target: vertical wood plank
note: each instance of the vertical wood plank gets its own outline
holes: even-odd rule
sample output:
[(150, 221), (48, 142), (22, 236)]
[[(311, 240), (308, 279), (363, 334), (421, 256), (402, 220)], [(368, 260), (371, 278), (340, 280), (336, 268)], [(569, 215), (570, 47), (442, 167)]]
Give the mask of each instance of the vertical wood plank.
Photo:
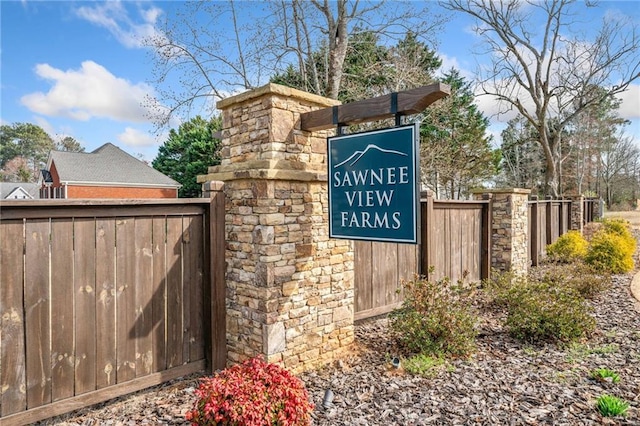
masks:
[(183, 326), (182, 321), (183, 317), (182, 306), (183, 301), (182, 280), (183, 275), (182, 268), (182, 218), (168, 217), (167, 222), (167, 329), (167, 368), (178, 366), (183, 363)]
[(190, 348), (193, 331), (191, 327), (190, 317), (191, 305), (191, 295), (193, 280), (192, 260), (191, 258), (194, 254), (191, 249), (192, 245), (190, 229), (193, 223), (193, 218), (190, 216), (183, 216), (182, 223), (183, 228), (182, 237), (183, 246), (182, 253), (182, 299), (183, 303), (182, 308), (182, 314), (183, 334), (182, 357), (183, 363), (188, 363), (190, 354)]
[(136, 351), (134, 335), (135, 335), (135, 275), (135, 219), (130, 217), (116, 219), (116, 226), (116, 331), (116, 380), (118, 384), (135, 378), (136, 366), (136, 361), (135, 357)]
[(132, 338), (136, 341), (136, 377), (151, 374), (153, 365), (152, 319), (153, 277), (153, 247), (152, 242), (153, 228), (153, 219), (149, 217), (138, 217), (135, 221), (135, 320)]
[(116, 331), (117, 327), (116, 320), (115, 245), (115, 219), (96, 219), (96, 226), (96, 277), (96, 371), (96, 387), (100, 389), (116, 383)]
[(226, 312), (225, 303), (226, 293), (225, 274), (226, 270), (225, 253), (225, 202), (224, 185), (218, 181), (213, 188), (212, 196), (209, 208), (209, 243), (210, 249), (209, 262), (211, 286), (210, 320), (211, 334), (211, 366), (212, 370), (225, 368), (227, 361), (226, 332)]
[(386, 277), (384, 285), (385, 294), (384, 295), (384, 305), (389, 305), (395, 302), (397, 298), (397, 294), (396, 291), (400, 282), (398, 274), (398, 243), (384, 243), (385, 259), (385, 263), (387, 266), (387, 270), (385, 274)]
[(93, 218), (74, 219), (74, 282), (76, 305), (75, 323), (76, 335), (75, 368), (75, 391), (77, 395), (96, 390), (96, 258), (95, 254), (96, 240), (96, 224)]
[(74, 271), (73, 256), (73, 222), (71, 218), (65, 219), (51, 219), (51, 286), (52, 290), (51, 295), (52, 317), (55, 318), (55, 326), (51, 328), (52, 392), (52, 400), (56, 401), (74, 396), (75, 373), (74, 369), (75, 355), (74, 338), (74, 282), (71, 277)]
[(188, 230), (190, 243), (185, 247), (189, 252), (188, 257), (189, 261), (188, 265), (191, 272), (190, 295), (191, 299), (189, 313), (189, 319), (191, 333), (189, 341), (189, 353), (188, 358), (190, 362), (196, 361), (204, 358), (205, 353), (204, 334), (204, 266), (203, 225), (203, 216), (193, 216)]
[(372, 308), (372, 294), (373, 290), (372, 285), (372, 243), (369, 241), (354, 241), (354, 280), (355, 302), (354, 312), (360, 312)]
[(493, 219), (492, 218), (493, 213), (492, 208), (492, 194), (487, 194), (485, 198), (487, 202), (483, 207), (482, 212), (482, 221), (481, 230), (482, 234), (481, 263), (481, 275), (484, 280), (490, 277), (491, 265), (491, 242), (493, 229), (492, 228)]
[(462, 245), (463, 225), (461, 218), (462, 218), (462, 213), (459, 209), (452, 208), (447, 209), (449, 216), (449, 230), (450, 250), (450, 261), (448, 267), (449, 272), (448, 275), (452, 282), (455, 282), (462, 278), (461, 269), (462, 271), (462, 250), (464, 249)]
[(38, 219), (26, 221), (25, 277), (26, 289), (25, 287), (26, 333), (25, 339), (27, 351), (26, 367), (27, 393), (27, 408), (39, 407), (51, 401), (50, 323), (49, 262), (49, 250), (50, 224), (48, 219)]
[(0, 410), (2, 416), (24, 411), (26, 407), (26, 381), (25, 370), (26, 358), (24, 340), (25, 336), (24, 321), (25, 317), (23, 296), (24, 250), (24, 226), (22, 220), (3, 220), (0, 225), (0, 279), (2, 283), (0, 287), (0, 332), (2, 337), (0, 345), (0, 387)]
[(166, 369), (166, 352), (167, 348), (166, 341), (166, 302), (167, 298), (166, 291), (166, 217), (153, 217), (153, 283), (154, 291), (152, 313), (153, 332), (154, 356), (152, 369), (155, 373)]
[(437, 280), (442, 278), (447, 274), (446, 267), (448, 258), (447, 251), (448, 247), (447, 242), (446, 233), (448, 229), (448, 224), (446, 223), (445, 210), (438, 208), (433, 208), (433, 229), (432, 233), (433, 249), (432, 265), (435, 267), (432, 279)]
[(417, 245), (405, 244), (398, 244), (397, 248), (398, 264), (398, 288), (401, 292), (394, 292), (392, 303), (397, 303), (403, 301), (402, 282), (413, 280), (415, 276), (419, 273), (418, 260), (419, 247)]

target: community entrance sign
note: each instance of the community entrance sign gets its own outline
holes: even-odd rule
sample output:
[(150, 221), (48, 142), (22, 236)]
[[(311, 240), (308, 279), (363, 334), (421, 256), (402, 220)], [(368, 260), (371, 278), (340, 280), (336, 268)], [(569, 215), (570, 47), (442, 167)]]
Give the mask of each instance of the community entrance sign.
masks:
[(363, 133), (332, 137), (328, 138), (329, 212), (329, 237), (336, 238), (406, 243), (418, 243), (419, 204), (418, 125), (411, 125)]

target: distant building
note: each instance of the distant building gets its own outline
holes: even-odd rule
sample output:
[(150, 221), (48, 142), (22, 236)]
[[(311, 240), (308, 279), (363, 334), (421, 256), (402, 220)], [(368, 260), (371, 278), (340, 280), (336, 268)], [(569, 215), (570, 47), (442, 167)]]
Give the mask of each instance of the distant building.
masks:
[(11, 200), (29, 200), (38, 198), (39, 189), (39, 185), (34, 183), (14, 182), (0, 182), (0, 199)]
[(40, 198), (92, 199), (177, 198), (178, 194), (179, 183), (132, 156), (110, 143), (106, 143), (90, 153), (78, 152), (51, 151), (48, 160), (46, 169), (42, 171), (40, 182)]

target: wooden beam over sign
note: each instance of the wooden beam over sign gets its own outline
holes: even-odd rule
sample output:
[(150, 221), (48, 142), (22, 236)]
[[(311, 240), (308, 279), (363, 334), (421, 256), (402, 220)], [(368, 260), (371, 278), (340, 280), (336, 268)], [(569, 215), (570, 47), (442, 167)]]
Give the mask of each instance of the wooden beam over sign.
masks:
[(430, 85), (364, 100), (358, 101), (343, 105), (326, 108), (301, 114), (301, 130), (314, 131), (329, 129), (333, 127), (356, 124), (389, 118), (399, 115), (407, 115), (419, 113), (438, 100), (450, 94), (450, 86), (442, 83), (435, 83)]

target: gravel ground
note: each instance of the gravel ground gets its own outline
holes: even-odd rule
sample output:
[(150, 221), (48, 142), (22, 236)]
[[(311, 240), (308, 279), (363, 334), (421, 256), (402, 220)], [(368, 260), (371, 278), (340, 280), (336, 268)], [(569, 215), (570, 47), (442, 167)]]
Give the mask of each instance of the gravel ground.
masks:
[[(389, 365), (389, 358), (399, 353), (388, 333), (385, 317), (356, 324), (357, 341), (352, 355), (324, 368), (301, 376), (316, 406), (313, 416), (313, 425), (414, 425), (435, 424), (458, 425), (640, 425), (640, 304), (630, 296), (629, 287), (632, 274), (614, 276), (613, 286), (594, 301), (594, 315), (597, 321), (597, 332), (587, 341), (563, 349), (555, 345), (531, 346), (515, 341), (502, 329), (497, 314), (486, 309), (481, 311), (481, 324), (477, 353), (471, 359), (451, 361), (432, 378), (415, 377)], [(197, 384), (197, 377), (187, 377), (151, 389), (45, 421), (42, 425), (77, 425), (185, 424), (184, 414), (193, 404), (193, 391)], [(604, 419), (595, 408), (595, 399), (606, 392), (630, 402), (627, 418)], [(621, 376), (620, 383), (598, 382), (588, 376), (595, 368), (610, 368)], [(321, 406), (326, 388), (335, 393), (333, 405), (327, 409)]]

